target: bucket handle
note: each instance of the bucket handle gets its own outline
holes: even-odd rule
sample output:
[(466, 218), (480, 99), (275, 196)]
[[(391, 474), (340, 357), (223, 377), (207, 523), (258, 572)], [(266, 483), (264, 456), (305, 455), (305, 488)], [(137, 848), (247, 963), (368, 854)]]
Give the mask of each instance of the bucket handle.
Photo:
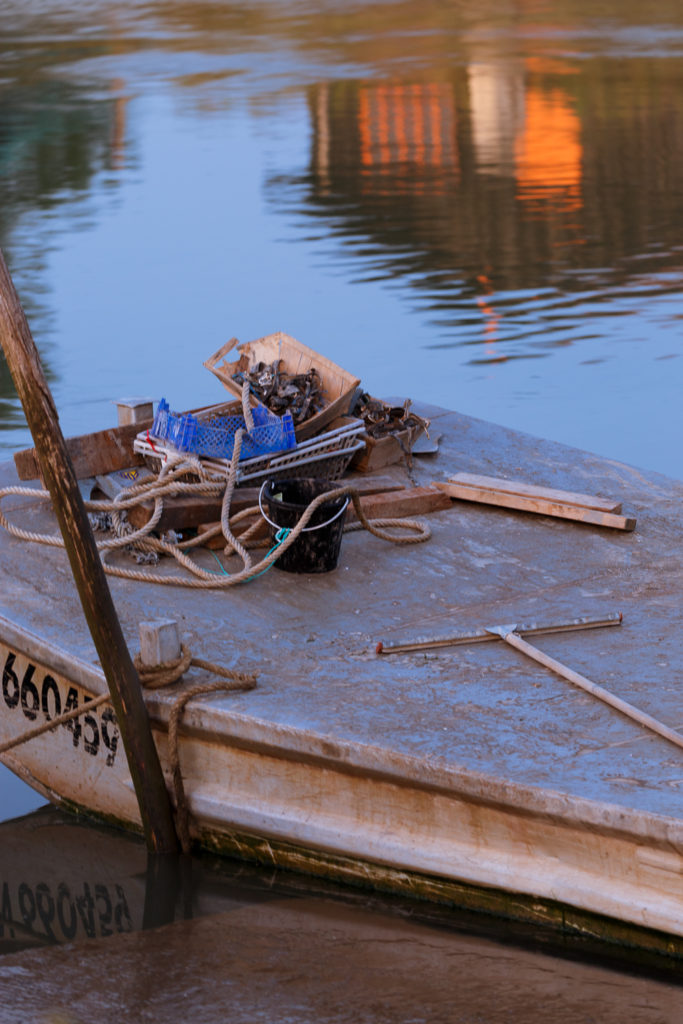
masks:
[[(344, 513), (349, 503), (349, 496), (347, 495), (342, 507), (329, 519), (325, 522), (314, 526), (304, 527), (301, 532), (305, 532), (314, 531), (328, 526)], [(279, 524), (272, 522), (266, 514), (263, 508), (262, 499), (264, 490), (269, 481), (266, 478), (261, 487), (259, 493), (258, 502), (260, 511), (263, 517), (271, 527), (277, 530), (281, 528)]]

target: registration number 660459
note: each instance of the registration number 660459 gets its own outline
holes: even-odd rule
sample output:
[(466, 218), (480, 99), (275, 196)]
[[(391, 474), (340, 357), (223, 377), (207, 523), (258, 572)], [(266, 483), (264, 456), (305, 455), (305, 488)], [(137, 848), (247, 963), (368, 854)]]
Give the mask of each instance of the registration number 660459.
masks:
[[(27, 723), (37, 725), (49, 721), (86, 703), (89, 698), (75, 686), (37, 666), (22, 656), (6, 648), (0, 648), (0, 659), (4, 656), (0, 708), (23, 716)], [(67, 729), (71, 734), (74, 747), (81, 747), (88, 754), (94, 757), (104, 757), (107, 766), (114, 765), (119, 743), (119, 732), (114, 711), (111, 707), (105, 705), (89, 710), (56, 728)]]

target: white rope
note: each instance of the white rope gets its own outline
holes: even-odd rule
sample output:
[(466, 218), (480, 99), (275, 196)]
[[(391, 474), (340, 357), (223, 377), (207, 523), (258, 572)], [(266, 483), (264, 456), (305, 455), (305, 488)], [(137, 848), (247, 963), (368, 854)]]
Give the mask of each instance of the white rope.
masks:
[[(366, 529), (375, 536), (398, 544), (417, 543), (428, 540), (432, 532), (427, 525), (411, 519), (388, 519), (368, 520), (363, 512), (357, 490), (348, 485), (324, 492), (313, 500), (283, 541), (271, 549), (261, 561), (254, 566), (247, 546), (256, 546), (251, 538), (260, 525), (259, 518), (237, 540), (233, 531), (234, 526), (259, 512), (259, 505), (229, 516), (244, 431), (240, 428), (236, 433), (227, 480), (220, 474), (208, 472), (198, 457), (181, 454), (168, 456), (155, 479), (127, 487), (113, 500), (85, 501), (85, 509), (90, 512), (103, 511), (111, 514), (115, 537), (96, 542), (105, 571), (111, 575), (131, 580), (209, 589), (221, 589), (247, 581), (264, 572), (294, 543), (320, 505), (347, 495), (354, 505), (359, 520), (346, 526), (345, 530)], [(151, 535), (162, 516), (164, 497), (183, 495), (222, 496), (221, 524), (195, 538), (176, 543)], [(132, 547), (142, 552), (154, 552), (172, 556), (191, 576), (183, 576), (158, 573), (108, 564), (107, 558), (111, 552), (126, 547)], [(220, 533), (226, 541), (224, 555), (237, 554), (243, 563), (242, 570), (220, 574), (203, 569), (187, 552), (193, 547), (202, 545)], [(40, 534), (22, 529), (10, 523), (0, 507), (0, 525), (16, 538), (57, 547), (66, 546), (60, 534)], [(140, 528), (126, 533), (122, 513), (128, 509), (154, 500), (153, 516)], [(50, 500), (49, 491), (16, 486), (0, 489), (0, 501), (11, 494)], [(248, 384), (242, 389), (246, 422), (253, 421), (248, 406)], [(398, 536), (385, 532), (383, 526), (408, 531), (409, 536)]]

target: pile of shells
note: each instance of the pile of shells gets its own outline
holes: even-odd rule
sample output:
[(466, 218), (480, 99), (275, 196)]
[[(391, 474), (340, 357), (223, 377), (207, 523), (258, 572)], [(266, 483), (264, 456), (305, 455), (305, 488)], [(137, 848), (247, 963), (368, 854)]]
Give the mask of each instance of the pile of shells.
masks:
[(321, 378), (317, 370), (313, 368), (302, 374), (289, 374), (279, 369), (281, 360), (276, 360), (271, 364), (260, 362), (247, 371), (239, 371), (231, 378), (242, 385), (247, 381), (252, 394), (269, 409), (279, 415), (290, 412), (295, 425), (299, 425), (323, 409), (325, 404)]
[(353, 413), (364, 421), (366, 433), (372, 438), (377, 439), (393, 434), (409, 431), (412, 440), (428, 428), (430, 422), (410, 412), (411, 400), (407, 399), (402, 406), (392, 406), (363, 392), (359, 397)]

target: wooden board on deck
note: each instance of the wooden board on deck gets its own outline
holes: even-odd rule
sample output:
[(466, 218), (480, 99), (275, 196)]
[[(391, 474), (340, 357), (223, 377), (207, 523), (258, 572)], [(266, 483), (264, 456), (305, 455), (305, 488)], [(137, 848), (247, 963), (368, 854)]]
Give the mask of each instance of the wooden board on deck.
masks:
[(621, 513), (621, 503), (608, 498), (542, 486), (533, 485), (520, 481), (463, 472), (449, 478), (448, 482), (472, 488), (512, 494), (552, 502), (589, 508), (609, 513)]
[[(525, 485), (515, 482), (468, 474), (458, 474), (446, 482), (435, 482), (435, 486), (451, 498), (487, 504), (509, 509), (529, 512), (632, 532), (636, 525), (637, 519), (602, 510), (607, 503), (612, 508), (621, 509), (621, 505), (597, 497)], [(517, 486), (517, 492), (510, 490), (510, 486)], [(524, 487), (527, 493), (521, 493), (519, 487)]]
[[(144, 423), (129, 424), (67, 439), (66, 447), (78, 479), (96, 476), (127, 468), (144, 464), (143, 457), (133, 452), (133, 442), (139, 432), (152, 427), (152, 420)], [(24, 481), (37, 479), (41, 477), (40, 469), (35, 447), (15, 453), (14, 460), (19, 479)]]
[[(406, 488), (390, 493), (361, 496), (361, 506), (366, 516), (371, 519), (382, 518), (405, 518), (417, 515), (421, 515), (450, 508), (453, 504), (449, 496), (433, 485), (424, 487)], [(349, 521), (357, 519), (354, 507), (350, 504), (346, 514)]]

